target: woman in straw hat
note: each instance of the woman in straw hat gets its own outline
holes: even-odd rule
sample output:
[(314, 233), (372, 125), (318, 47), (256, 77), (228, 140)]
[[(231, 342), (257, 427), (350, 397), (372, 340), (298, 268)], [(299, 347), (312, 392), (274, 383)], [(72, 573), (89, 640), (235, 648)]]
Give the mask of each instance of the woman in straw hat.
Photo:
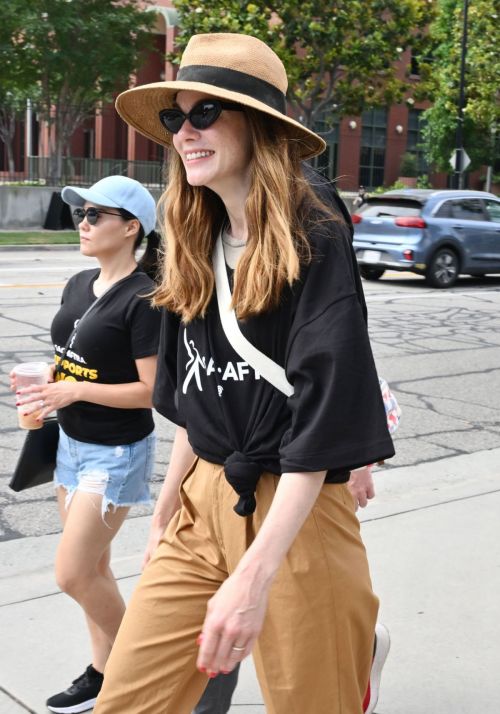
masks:
[[(229, 671), (253, 651), (267, 711), (360, 714), (369, 675), (378, 602), (372, 590), (352, 497), (346, 486), (350, 470), (393, 455), (349, 243), (344, 226), (315, 196), (302, 174), (301, 161), (323, 151), (324, 140), (286, 115), (286, 75), (281, 61), (266, 45), (252, 37), (232, 34), (194, 35), (185, 50), (177, 80), (138, 87), (121, 94), (116, 103), (121, 117), (146, 136), (171, 148), (168, 187), (162, 199), (166, 251), (162, 282), (154, 298), (163, 309), (154, 407), (177, 425), (169, 468), (153, 517), (143, 574), (122, 622), (106, 671), (95, 713), (189, 714), (211, 678)], [(225, 323), (229, 311), (223, 292), (229, 277), (235, 314), (232, 337)], [(270, 377), (270, 363), (281, 376)]]

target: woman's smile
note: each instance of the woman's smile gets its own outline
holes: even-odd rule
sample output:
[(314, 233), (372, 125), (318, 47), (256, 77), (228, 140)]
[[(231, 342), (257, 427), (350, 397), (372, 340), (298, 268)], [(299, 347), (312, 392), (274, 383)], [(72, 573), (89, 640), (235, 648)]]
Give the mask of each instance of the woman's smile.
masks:
[(198, 150), (185, 153), (185, 158), (187, 162), (191, 162), (195, 160), (204, 159), (208, 158), (215, 154), (215, 152), (210, 150)]

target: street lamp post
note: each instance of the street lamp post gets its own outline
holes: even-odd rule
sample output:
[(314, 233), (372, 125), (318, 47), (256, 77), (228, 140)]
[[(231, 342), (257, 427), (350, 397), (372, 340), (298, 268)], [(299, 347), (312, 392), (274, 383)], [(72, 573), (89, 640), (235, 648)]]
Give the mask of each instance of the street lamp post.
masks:
[(459, 91), (458, 118), (456, 136), (456, 157), (454, 181), (454, 188), (461, 189), (464, 183), (463, 168), (463, 154), (464, 150), (463, 143), (463, 129), (464, 117), (465, 95), (465, 78), (467, 45), (468, 15), (468, 0), (464, 0), (463, 5), (463, 26), (461, 48), (460, 84)]

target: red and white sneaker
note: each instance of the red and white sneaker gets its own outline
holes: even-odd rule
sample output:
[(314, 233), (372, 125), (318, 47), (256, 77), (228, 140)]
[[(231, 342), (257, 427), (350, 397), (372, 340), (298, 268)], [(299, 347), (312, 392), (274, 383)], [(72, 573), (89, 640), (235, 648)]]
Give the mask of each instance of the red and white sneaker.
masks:
[(363, 710), (364, 714), (373, 714), (378, 700), (382, 670), (390, 648), (390, 638), (388, 630), (383, 624), (377, 623), (375, 630), (375, 643), (372, 664), (368, 686), (363, 703)]

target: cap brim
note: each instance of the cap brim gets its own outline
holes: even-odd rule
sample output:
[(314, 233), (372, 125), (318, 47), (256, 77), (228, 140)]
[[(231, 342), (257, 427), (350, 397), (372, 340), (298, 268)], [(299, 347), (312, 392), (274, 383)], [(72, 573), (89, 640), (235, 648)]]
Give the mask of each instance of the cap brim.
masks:
[(87, 202), (93, 203), (99, 206), (112, 207), (120, 208), (120, 207), (116, 201), (112, 200), (101, 193), (92, 189), (81, 188), (79, 187), (68, 186), (63, 189), (61, 195), (63, 201), (70, 205), (82, 207)]
[(308, 159), (325, 151), (326, 143), (322, 138), (293, 119), (270, 107), (266, 104), (241, 93), (218, 88), (210, 84), (190, 81), (173, 81), (152, 83), (133, 88), (122, 93), (117, 97), (116, 106), (117, 111), (123, 120), (144, 136), (168, 148), (172, 145), (172, 136), (162, 125), (159, 118), (159, 113), (162, 109), (169, 108), (173, 104), (175, 96), (180, 90), (188, 90), (202, 92), (221, 99), (226, 99), (260, 111), (281, 121), (286, 125), (290, 139), (300, 142), (302, 159)]

